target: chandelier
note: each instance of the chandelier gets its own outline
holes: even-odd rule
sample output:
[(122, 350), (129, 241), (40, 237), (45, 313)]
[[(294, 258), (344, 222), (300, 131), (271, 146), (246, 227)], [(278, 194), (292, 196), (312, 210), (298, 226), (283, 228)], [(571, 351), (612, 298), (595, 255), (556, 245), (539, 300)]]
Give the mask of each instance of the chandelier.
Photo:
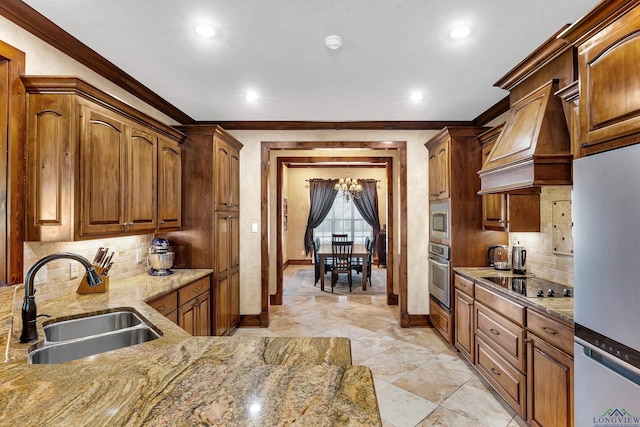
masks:
[(338, 191), (335, 197), (343, 197), (347, 202), (352, 199), (360, 199), (362, 190), (362, 185), (355, 179), (347, 178), (340, 178), (338, 182), (335, 184), (334, 189)]

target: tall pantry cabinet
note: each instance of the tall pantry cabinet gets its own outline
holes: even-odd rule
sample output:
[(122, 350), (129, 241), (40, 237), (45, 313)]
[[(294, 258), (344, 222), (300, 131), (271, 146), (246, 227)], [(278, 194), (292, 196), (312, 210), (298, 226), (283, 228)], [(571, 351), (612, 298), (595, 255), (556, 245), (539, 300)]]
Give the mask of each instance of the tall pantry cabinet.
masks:
[(178, 128), (188, 136), (182, 146), (183, 174), (182, 180), (184, 191), (182, 214), (182, 228), (178, 231), (167, 233), (167, 237), (175, 248), (176, 255), (175, 266), (190, 268), (213, 268), (213, 335), (229, 335), (237, 328), (240, 320), (239, 307), (239, 255), (240, 251), (239, 236), (239, 153), (243, 145), (220, 127), (213, 125), (189, 125)]

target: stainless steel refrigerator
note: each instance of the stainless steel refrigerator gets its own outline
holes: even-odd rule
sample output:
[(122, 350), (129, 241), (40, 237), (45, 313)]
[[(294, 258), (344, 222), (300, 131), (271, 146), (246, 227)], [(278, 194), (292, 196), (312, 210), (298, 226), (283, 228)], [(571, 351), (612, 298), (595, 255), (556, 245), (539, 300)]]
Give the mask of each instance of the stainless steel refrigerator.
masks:
[(575, 341), (574, 366), (575, 426), (583, 427), (604, 426), (640, 426), (640, 144), (579, 159), (574, 162), (573, 210), (574, 231)]

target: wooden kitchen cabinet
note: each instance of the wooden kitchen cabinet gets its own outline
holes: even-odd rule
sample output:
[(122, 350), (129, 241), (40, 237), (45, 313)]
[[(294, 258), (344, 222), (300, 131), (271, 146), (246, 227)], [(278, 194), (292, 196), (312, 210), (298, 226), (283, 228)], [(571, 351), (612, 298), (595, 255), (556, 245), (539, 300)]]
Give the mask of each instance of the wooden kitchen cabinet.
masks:
[(210, 336), (212, 320), (211, 315), (212, 305), (210, 288), (211, 286), (210, 276), (197, 280), (165, 295), (148, 302), (150, 306), (178, 325), (193, 336)]
[(626, 4), (607, 17), (587, 17), (559, 36), (572, 42), (577, 40), (578, 53), (580, 130), (579, 135), (582, 149), (588, 155), (640, 142), (640, 99), (637, 95), (640, 90), (640, 81), (637, 77), (637, 71), (640, 67), (640, 57), (637, 53), (640, 49), (640, 7), (633, 1)]
[(189, 268), (209, 268), (214, 270), (212, 279), (213, 319), (212, 332), (216, 335), (230, 335), (240, 324), (240, 287), (239, 180), (239, 155), (242, 144), (217, 125), (191, 125), (178, 128), (187, 134), (187, 138), (182, 145), (182, 153), (183, 188), (188, 188), (190, 192), (184, 192), (182, 212), (182, 228), (165, 234), (176, 248), (175, 266)]
[(176, 142), (185, 137), (181, 133), (145, 115), (77, 78), (69, 77), (38, 77), (22, 76), (27, 92), (27, 188), (26, 241), (69, 241), (153, 232), (158, 227), (158, 200), (157, 187), (158, 137)]
[[(540, 197), (539, 188), (528, 190), (522, 190), (506, 194), (482, 194), (482, 229), (509, 232), (540, 232)], [(504, 125), (503, 124), (493, 128), (477, 137), (478, 142), (482, 145), (482, 165), (486, 162)]]
[(181, 225), (182, 189), (181, 183), (182, 177), (181, 154), (181, 147), (177, 142), (163, 138), (159, 138), (158, 143), (158, 230), (179, 229)]
[(463, 356), (473, 364), (475, 361), (475, 336), (474, 313), (474, 290), (475, 286), (474, 282), (457, 275), (454, 276), (455, 296), (455, 320), (454, 324), (455, 330), (455, 340), (454, 344), (455, 348), (459, 350)]
[(450, 140), (446, 139), (438, 144), (429, 148), (429, 200), (435, 200), (448, 199), (450, 196), (449, 192), (450, 184), (449, 149)]
[(453, 316), (445, 309), (432, 297), (430, 297), (429, 304), (429, 322), (449, 343), (453, 343), (454, 335), (453, 320)]
[(573, 358), (566, 353), (553, 346), (541, 338), (529, 332), (527, 338), (528, 381), (527, 400), (527, 420), (530, 425), (538, 427), (554, 426), (561, 427), (570, 427), (574, 425), (573, 416)]

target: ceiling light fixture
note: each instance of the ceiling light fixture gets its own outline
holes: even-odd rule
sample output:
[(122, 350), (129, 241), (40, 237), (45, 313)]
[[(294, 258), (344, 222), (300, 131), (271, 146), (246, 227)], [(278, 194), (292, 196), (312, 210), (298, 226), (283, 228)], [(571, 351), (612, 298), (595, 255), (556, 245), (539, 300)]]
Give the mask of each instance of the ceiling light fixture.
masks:
[(340, 48), (342, 46), (343, 42), (341, 37), (337, 35), (330, 35), (325, 38), (325, 43), (326, 47), (332, 50), (336, 50)]
[(423, 99), (423, 95), (422, 92), (416, 91), (412, 93), (410, 97), (412, 101), (417, 102), (417, 101), (421, 101)]
[(216, 32), (213, 28), (207, 25), (198, 25), (195, 29), (196, 32), (201, 36), (210, 38), (215, 36)]
[(450, 34), (450, 37), (454, 39), (461, 39), (467, 37), (471, 32), (470, 28), (465, 26), (460, 26), (453, 29)]
[(257, 100), (258, 98), (258, 94), (254, 91), (248, 91), (245, 97), (247, 101), (252, 102)]

